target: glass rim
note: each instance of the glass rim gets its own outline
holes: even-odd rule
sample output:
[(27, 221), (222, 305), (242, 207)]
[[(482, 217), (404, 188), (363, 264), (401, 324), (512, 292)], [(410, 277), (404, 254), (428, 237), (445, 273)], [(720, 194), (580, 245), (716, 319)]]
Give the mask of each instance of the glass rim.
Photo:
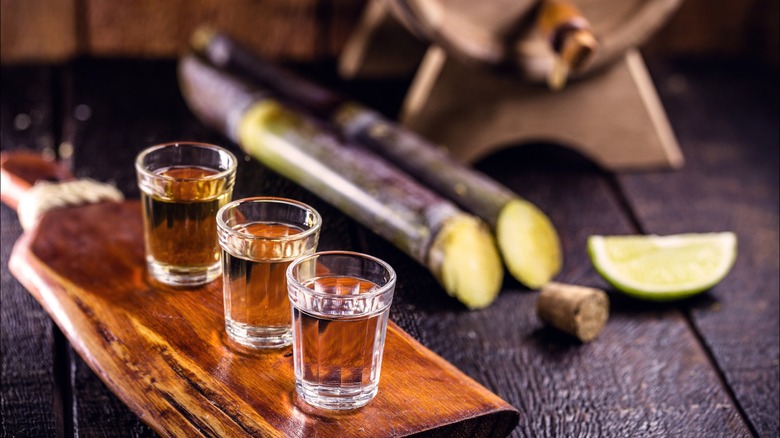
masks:
[[(206, 181), (222, 179), (235, 172), (237, 168), (238, 161), (235, 155), (228, 150), (220, 146), (208, 143), (192, 141), (175, 141), (151, 146), (145, 149), (138, 154), (135, 161), (135, 165), (136, 171), (148, 177), (166, 181), (176, 181), (180, 182), (197, 181)], [(192, 178), (173, 177), (168, 175), (163, 175), (157, 174), (145, 168), (142, 160), (152, 153), (172, 147), (192, 147), (211, 150), (226, 154), (229, 159), (229, 165), (227, 169), (219, 171), (214, 174), (200, 177)]]
[[(293, 241), (306, 238), (317, 232), (321, 228), (322, 222), (322, 218), (318, 211), (306, 203), (288, 198), (268, 196), (257, 196), (234, 200), (226, 204), (218, 210), (216, 216), (218, 228), (223, 231), (246, 240), (261, 241)], [(284, 204), (297, 207), (312, 212), (315, 220), (313, 225), (309, 228), (299, 233), (287, 236), (275, 237), (258, 236), (240, 231), (229, 226), (225, 221), (224, 216), (227, 211), (242, 204), (248, 204), (250, 203)]]
[[(397, 276), (395, 270), (385, 261), (374, 256), (359, 252), (344, 250), (328, 250), (316, 252), (302, 256), (294, 260), (288, 267), (286, 271), (286, 278), (289, 285), (293, 285), (297, 288), (306, 289), (311, 295), (322, 298), (336, 298), (342, 300), (370, 299), (383, 294), (394, 287), (396, 282)], [(358, 258), (367, 259), (379, 265), (390, 274), (389, 278), (385, 284), (367, 292), (356, 295), (336, 295), (320, 292), (310, 288), (305, 287), (302, 283), (293, 277), (292, 271), (303, 263), (315, 257), (330, 255), (335, 255), (350, 256)]]

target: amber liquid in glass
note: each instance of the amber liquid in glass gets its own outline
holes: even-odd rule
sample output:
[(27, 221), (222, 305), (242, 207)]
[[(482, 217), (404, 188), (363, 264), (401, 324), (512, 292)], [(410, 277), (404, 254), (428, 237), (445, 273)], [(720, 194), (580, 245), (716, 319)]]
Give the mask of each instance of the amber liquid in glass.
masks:
[(152, 194), (142, 191), (142, 198), (147, 256), (151, 263), (159, 269), (181, 273), (202, 271), (214, 267), (219, 268), (220, 250), (217, 237), (216, 212), (230, 199), (230, 193), (224, 190), (225, 179), (201, 179), (219, 173), (213, 169), (191, 166), (176, 166), (156, 170), (155, 174), (176, 179), (162, 181), (160, 193)]
[(294, 258), (303, 254), (292, 254), (301, 246), (289, 245), (285, 248), (284, 237), (302, 233), (302, 229), (291, 225), (271, 222), (253, 222), (232, 227), (242, 233), (265, 238), (250, 244), (252, 259), (237, 256), (229, 251), (223, 252), (223, 280), (228, 286), (225, 290), (225, 307), (226, 329), (233, 339), (247, 346), (273, 348), (291, 343), (291, 313), (287, 289), (286, 272), (287, 268)]
[[(360, 314), (362, 306), (368, 305), (363, 301), (356, 301), (354, 307), (334, 309), (323, 308), (321, 314), (311, 314), (293, 306), (294, 330), (298, 330), (295, 335), (297, 360), (295, 373), (302, 381), (304, 392), (314, 399), (319, 395), (330, 397), (351, 397), (353, 393), (361, 391), (362, 397), (368, 400), (375, 394), (378, 383), (385, 332), (389, 313), (386, 309), (377, 313), (350, 318), (350, 313)], [(303, 283), (308, 288), (331, 295), (360, 295), (378, 287), (370, 281), (349, 277), (319, 277)]]

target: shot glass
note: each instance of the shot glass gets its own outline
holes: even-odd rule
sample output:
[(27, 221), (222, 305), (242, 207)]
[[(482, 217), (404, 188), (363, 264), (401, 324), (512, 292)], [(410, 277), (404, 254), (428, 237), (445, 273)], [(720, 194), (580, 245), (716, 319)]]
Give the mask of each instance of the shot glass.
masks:
[(222, 250), (224, 304), (226, 332), (232, 341), (249, 348), (277, 348), (290, 345), (292, 341), (290, 304), (287, 295), (286, 269), (295, 258), (312, 253), (316, 250), (322, 221), (318, 212), (306, 204), (288, 199), (268, 197), (256, 197), (237, 200), (225, 205), (217, 214), (220, 243)]
[(300, 258), (291, 264), (287, 271), (288, 290), (293, 312), (293, 340), (295, 387), (300, 398), (308, 404), (324, 409), (345, 410), (358, 408), (367, 404), (377, 394), (389, 311), (395, 287), (396, 275), (393, 269), (382, 260), (363, 254), (344, 251), (325, 251)]
[(178, 142), (153, 146), (141, 152), (137, 157), (135, 164), (143, 208), (144, 230), (147, 268), (152, 277), (165, 284), (175, 286), (198, 286), (214, 280), (220, 273), (220, 249), (217, 241), (216, 212), (230, 200), (235, 179), (237, 160), (231, 152), (214, 145), (190, 142)]

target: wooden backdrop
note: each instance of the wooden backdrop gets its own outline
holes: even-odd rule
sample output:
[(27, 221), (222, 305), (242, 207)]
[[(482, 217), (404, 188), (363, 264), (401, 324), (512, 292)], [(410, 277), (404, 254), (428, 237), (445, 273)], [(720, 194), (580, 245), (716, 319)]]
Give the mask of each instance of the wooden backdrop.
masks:
[[(122, 57), (173, 57), (184, 48), (192, 32), (197, 26), (208, 23), (225, 30), (269, 57), (297, 61), (315, 61), (336, 56), (346, 40), (364, 5), (366, 0), (32, 0), (0, 0), (0, 59), (4, 64), (33, 61), (58, 62), (79, 55)], [(648, 52), (674, 55), (709, 54), (757, 56), (778, 68), (779, 37), (778, 0), (721, 0), (716, 5), (710, 0), (686, 0), (675, 16), (646, 46)]]

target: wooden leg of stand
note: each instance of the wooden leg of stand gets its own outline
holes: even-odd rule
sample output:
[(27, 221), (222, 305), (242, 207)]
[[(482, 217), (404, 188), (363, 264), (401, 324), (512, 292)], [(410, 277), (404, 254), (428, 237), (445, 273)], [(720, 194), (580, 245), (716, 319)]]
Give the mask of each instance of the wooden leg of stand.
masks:
[(391, 15), (386, 1), (372, 0), (366, 6), (358, 24), (345, 45), (339, 60), (339, 72), (341, 76), (348, 79), (365, 78), (381, 78), (407, 76), (412, 74), (425, 54), (426, 45), (421, 42), (413, 36)]
[(659, 168), (680, 168), (683, 163), (683, 158), (662, 106), (639, 53), (632, 49), (613, 66), (588, 78), (571, 83), (561, 92), (553, 93), (543, 86), (525, 83), (463, 66), (450, 58), (439, 48), (432, 47), (426, 55), (407, 96), (401, 118), (404, 123), (432, 141), (445, 145), (461, 160), (472, 162), (501, 148), (532, 142), (551, 142), (577, 150), (604, 168), (617, 171)]

